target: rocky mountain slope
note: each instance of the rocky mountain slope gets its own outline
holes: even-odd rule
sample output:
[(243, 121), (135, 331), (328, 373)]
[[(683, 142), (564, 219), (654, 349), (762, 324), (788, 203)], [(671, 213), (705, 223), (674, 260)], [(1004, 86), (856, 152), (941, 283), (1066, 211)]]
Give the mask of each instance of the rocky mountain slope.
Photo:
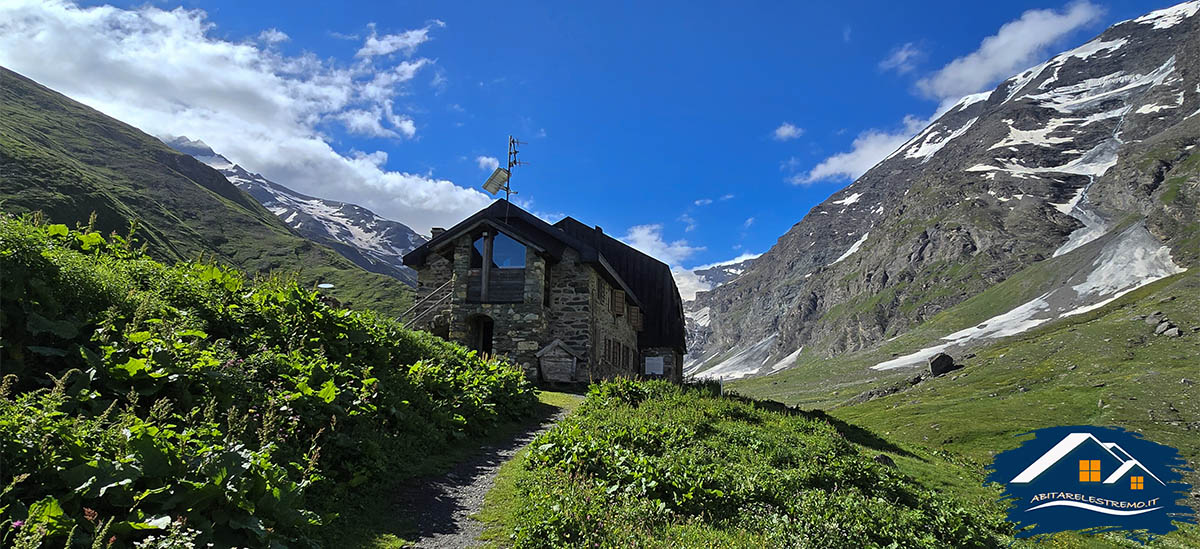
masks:
[[(863, 176), (810, 211), (743, 275), (696, 298), (707, 312), (707, 337), (692, 342), (691, 371), (729, 378), (766, 374), (791, 367), (800, 356), (830, 357), (879, 345), (1008, 279), (1019, 279), (1024, 302), (974, 303), (975, 311), (988, 310), (982, 321), (946, 327), (920, 348), (873, 366), (880, 369), (911, 367), (938, 350), (961, 350), (1103, 305), (1128, 291), (1195, 265), (1200, 254), (1197, 182), (1200, 176), (1200, 37), (1200, 2), (1193, 1), (1115, 25), (1094, 39), (1004, 81), (992, 91), (966, 97)], [(1054, 269), (1034, 269), (1054, 258)]]
[[(702, 352), (707, 346), (711, 335), (710, 310), (708, 306), (708, 298), (711, 294), (706, 291), (699, 291), (694, 298), (684, 302), (685, 321), (689, 346), (685, 361), (696, 362), (704, 357), (696, 351)], [(734, 280), (750, 269), (754, 258), (692, 269), (690, 274), (694, 276), (699, 287), (710, 290)]]
[(367, 270), (396, 278), (411, 286), (415, 286), (416, 272), (402, 263), (402, 256), (428, 240), (402, 223), (382, 218), (371, 211), (358, 205), (312, 197), (299, 193), (234, 164), (201, 141), (181, 136), (165, 140), (168, 146), (193, 157), (223, 174), (230, 182), (249, 194), (300, 235), (329, 246), (354, 263)]
[(174, 151), (155, 138), (6, 69), (0, 67), (0, 209), (9, 213), (40, 211), (53, 223), (86, 224), (93, 215), (97, 231), (127, 234), (132, 222), (137, 223), (136, 236), (154, 258), (169, 262), (202, 258), (224, 262), (253, 274), (274, 271), (293, 273), (305, 284), (334, 283), (334, 295), (342, 302), (398, 315), (411, 300), (411, 289), (393, 278), (363, 270), (329, 248), (300, 236), (245, 192), (234, 186), (220, 173), (188, 155)]

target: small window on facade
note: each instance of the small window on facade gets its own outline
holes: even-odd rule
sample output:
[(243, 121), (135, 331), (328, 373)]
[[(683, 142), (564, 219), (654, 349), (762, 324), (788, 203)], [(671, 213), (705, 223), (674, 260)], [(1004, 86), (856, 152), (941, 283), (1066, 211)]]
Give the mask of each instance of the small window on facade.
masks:
[(623, 315), (625, 312), (625, 293), (623, 290), (613, 289), (612, 294), (611, 307), (612, 305), (612, 314), (619, 316)]
[(545, 262), (544, 269), (543, 303), (544, 307), (549, 307), (551, 299), (551, 266), (549, 262)]
[(1131, 490), (1144, 490), (1144, 477), (1140, 476), (1131, 476)]
[(492, 252), (492, 265), (501, 269), (514, 268), (525, 268), (526, 252), (525, 246), (503, 233), (498, 233), (494, 238)]
[(1101, 477), (1100, 460), (1079, 460), (1079, 482), (1101, 482)]
[(629, 310), (629, 317), (631, 325), (635, 331), (641, 331), (643, 328), (643, 321), (641, 309), (633, 305)]

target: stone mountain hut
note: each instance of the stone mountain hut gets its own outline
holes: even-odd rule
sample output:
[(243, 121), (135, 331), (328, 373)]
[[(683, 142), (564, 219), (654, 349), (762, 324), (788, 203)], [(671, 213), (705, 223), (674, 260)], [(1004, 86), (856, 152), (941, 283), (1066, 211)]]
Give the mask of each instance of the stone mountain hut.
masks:
[(663, 378), (677, 382), (682, 381), (682, 358), (686, 351), (682, 302), (668, 265), (570, 217), (551, 225), (506, 200), (499, 200), (449, 229), (434, 229), (431, 240), (404, 256), (404, 263), (418, 272), (417, 303), (404, 319), (412, 327), (422, 329), (484, 353), (502, 355), (521, 365), (532, 379), (560, 382), (590, 382), (619, 376)]

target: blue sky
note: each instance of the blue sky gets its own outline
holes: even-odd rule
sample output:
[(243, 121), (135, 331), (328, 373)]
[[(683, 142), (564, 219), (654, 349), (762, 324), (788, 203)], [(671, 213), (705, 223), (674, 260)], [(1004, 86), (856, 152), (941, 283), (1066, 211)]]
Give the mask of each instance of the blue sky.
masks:
[(452, 223), (487, 202), (475, 190), (488, 174), (478, 157), (504, 158), (509, 133), (527, 141), (514, 181), (519, 201), (545, 217), (570, 215), (620, 236), (678, 266), (690, 267), (763, 251), (809, 210), (916, 131), (948, 101), (987, 88), (1062, 49), (1082, 43), (1114, 22), (1171, 4), (1167, 2), (981, 2), (701, 3), (688, 2), (618, 3), (431, 2), (427, 3), (225, 2), (78, 4), (16, 1), (0, 10), (0, 32), (38, 46), (14, 48), (0, 40), (0, 63), (157, 135), (183, 135), (204, 140), (236, 162), (304, 192), (362, 204), (421, 230)]

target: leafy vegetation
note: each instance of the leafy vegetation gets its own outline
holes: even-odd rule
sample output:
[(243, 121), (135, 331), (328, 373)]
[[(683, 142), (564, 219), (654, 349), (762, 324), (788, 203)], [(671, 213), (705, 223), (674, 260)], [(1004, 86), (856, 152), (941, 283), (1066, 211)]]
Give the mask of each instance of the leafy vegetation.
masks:
[(322, 282), (335, 284), (337, 298), (347, 305), (397, 315), (405, 310), (412, 299), (409, 287), (394, 278), (365, 271), (331, 249), (298, 236), (262, 205), (227, 181), (221, 174), (192, 158), (172, 150), (157, 139), (8, 70), (0, 67), (0, 204), (10, 213), (42, 211), (53, 222), (73, 225), (86, 222), (94, 215), (94, 226), (100, 233), (126, 232), (132, 222), (137, 222), (139, 238), (152, 258), (169, 263), (207, 258), (235, 267), (254, 277), (279, 270), (293, 273), (306, 285)]
[(734, 397), (719, 397), (715, 386), (679, 386), (667, 383), (620, 380), (594, 386), (576, 413), (533, 442), (521, 471), (498, 499), (512, 511), (484, 513), (508, 534), (515, 547), (603, 546), (618, 547), (736, 546), (741, 547), (988, 547), (1000, 543), (1011, 531), (997, 506), (962, 503), (929, 490), (889, 466), (876, 462), (823, 416)]
[(135, 250), (128, 238), (0, 214), (0, 358), (5, 370), (0, 392), (0, 545), (150, 547), (174, 540), (221, 546), (319, 546), (317, 526), (337, 520), (335, 503), (365, 483), (414, 475), (434, 456), (457, 441), (480, 436), (506, 420), (525, 416), (537, 401), (521, 370), (367, 312), (346, 310), (290, 279), (275, 277), (251, 285), (241, 273), (215, 264), (187, 262), (168, 267)]

